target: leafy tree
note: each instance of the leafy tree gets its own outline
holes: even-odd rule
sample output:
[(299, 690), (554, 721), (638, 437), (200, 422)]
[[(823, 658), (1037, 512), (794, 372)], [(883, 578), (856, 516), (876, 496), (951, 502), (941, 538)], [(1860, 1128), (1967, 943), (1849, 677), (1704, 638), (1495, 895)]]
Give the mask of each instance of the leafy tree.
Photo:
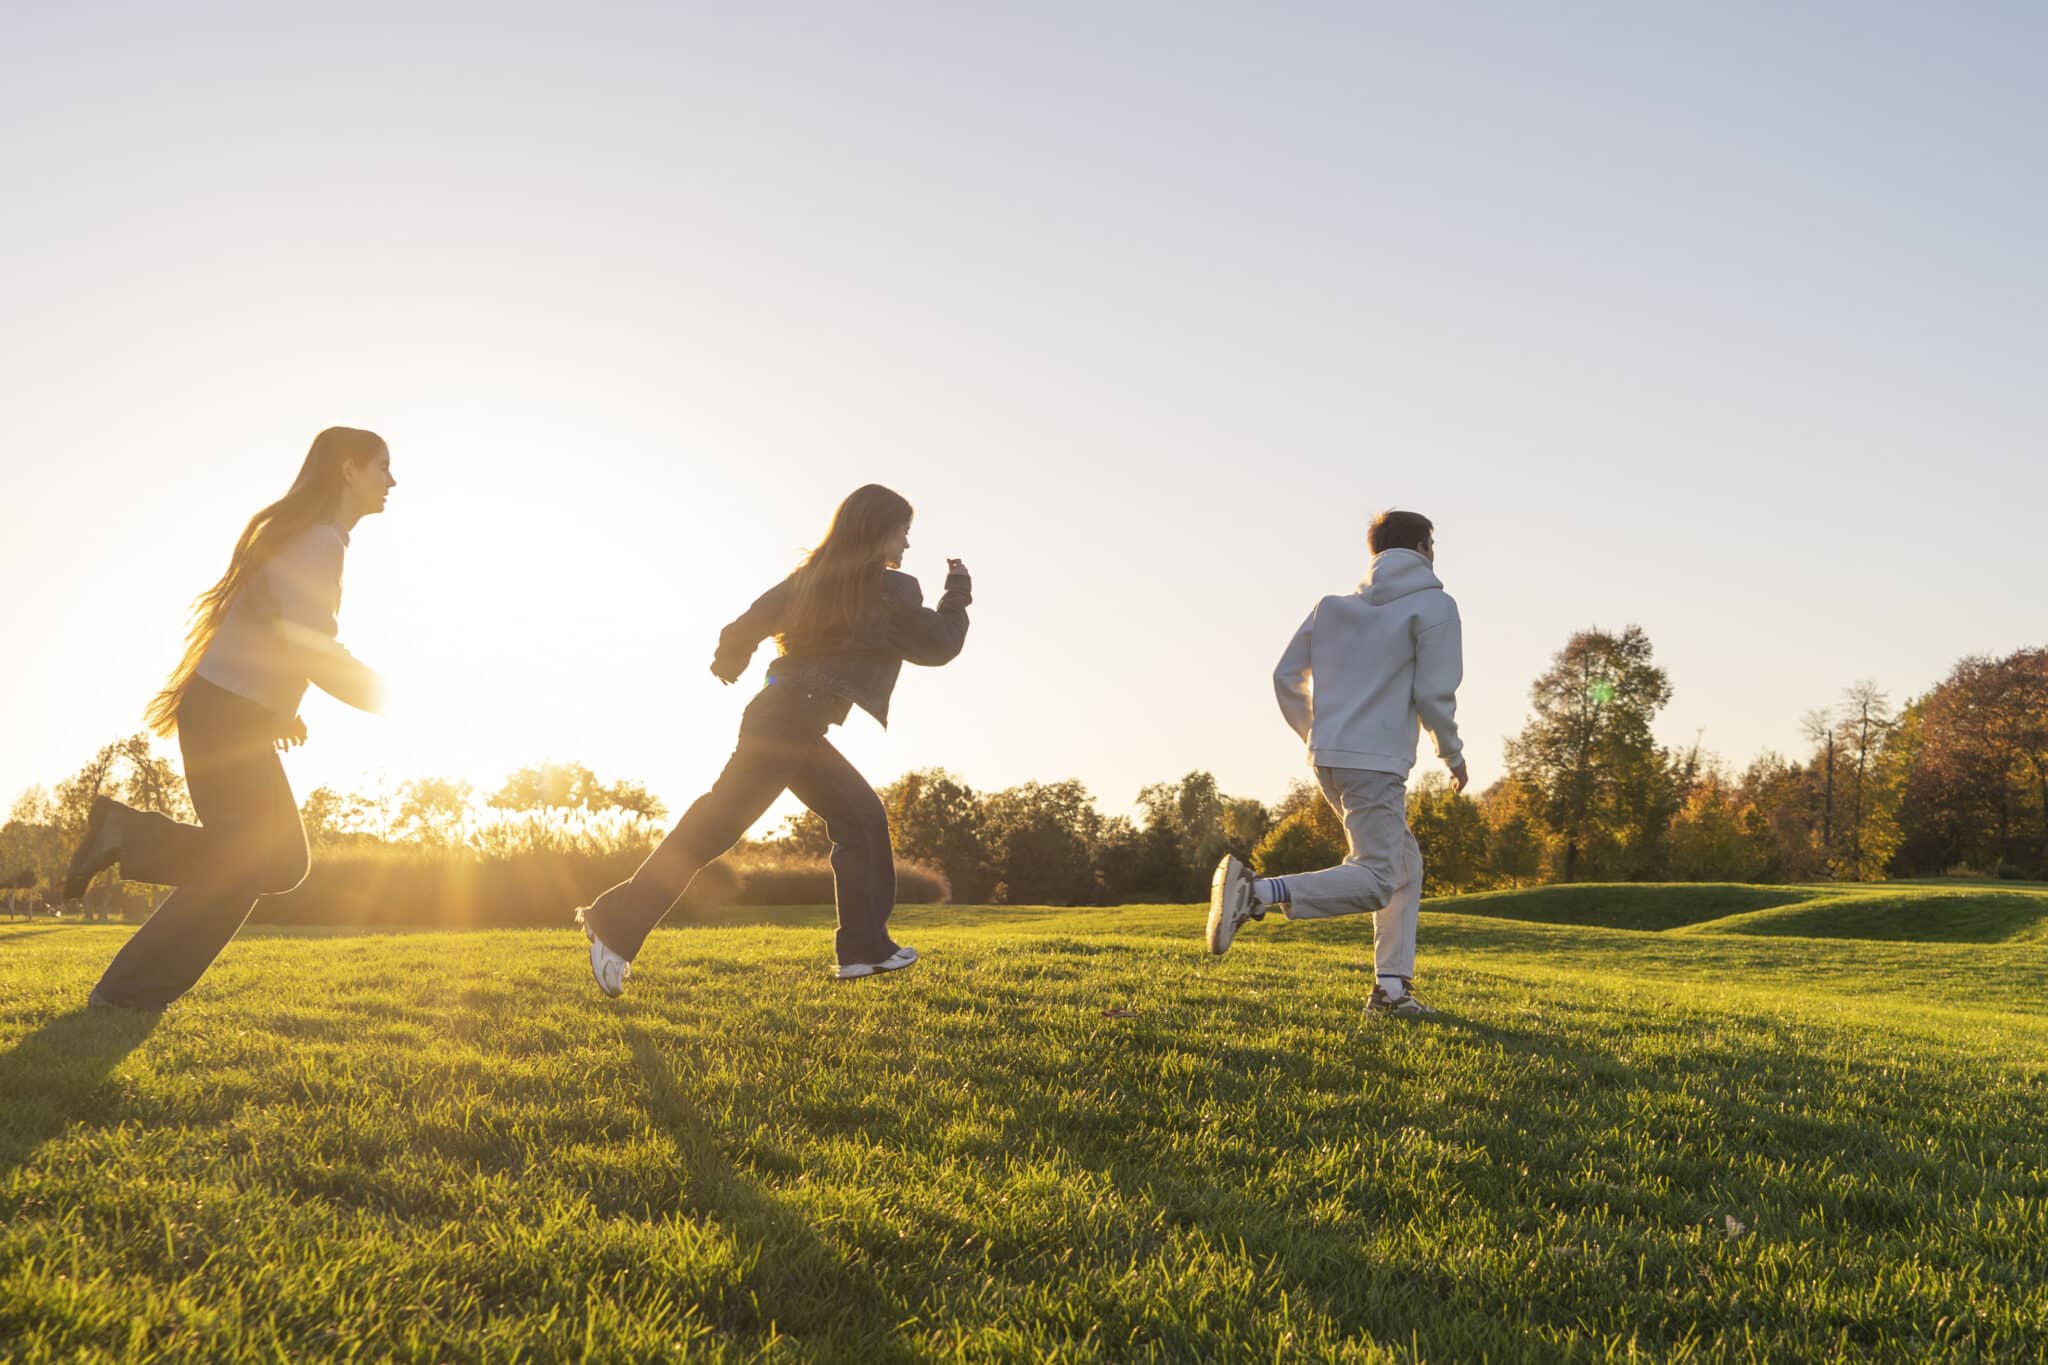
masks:
[(1051, 783), (1028, 782), (990, 795), (984, 805), (984, 831), (995, 881), (990, 897), (997, 903), (1034, 904), (1088, 904), (1097, 899), (1093, 851), (1101, 819), (1085, 786), (1076, 780)]
[(1908, 708), (1912, 756), (1902, 780), (1900, 859), (1915, 871), (1945, 871), (1962, 864), (1998, 872), (2048, 874), (2048, 701), (2048, 649), (2026, 649), (2000, 660), (1981, 655), (1964, 659), (1917, 706)]
[(1571, 882), (1581, 874), (1581, 856), (1592, 846), (1621, 857), (1632, 843), (1639, 848), (1660, 833), (1656, 822), (1670, 812), (1668, 759), (1650, 732), (1653, 719), (1673, 694), (1667, 674), (1652, 662), (1652, 644), (1640, 627), (1630, 626), (1617, 635), (1595, 629), (1575, 633), (1530, 690), (1534, 713), (1521, 733), (1506, 746), (1510, 772), (1539, 794), (1545, 823), (1561, 842), (1563, 880)]
[(1215, 865), (1227, 852), (1243, 857), (1251, 853), (1272, 823), (1264, 804), (1252, 799), (1225, 797), (1212, 774), (1197, 769), (1176, 782), (1151, 784), (1140, 791), (1137, 800), (1146, 817), (1144, 826), (1154, 885), (1174, 900), (1205, 899)]
[(1097, 897), (1102, 904), (1122, 904), (1143, 896), (1159, 894), (1158, 889), (1145, 880), (1157, 861), (1149, 855), (1146, 837), (1128, 817), (1116, 816), (1102, 818), (1096, 832), (1093, 863)]
[(1670, 837), (1670, 876), (1681, 881), (1753, 881), (1764, 853), (1745, 818), (1746, 806), (1741, 790), (1716, 766), (1709, 766), (1693, 783), (1672, 823)]
[(1542, 875), (1544, 848), (1540, 815), (1540, 795), (1511, 775), (1493, 784), (1479, 797), (1479, 805), (1487, 826), (1486, 868), (1489, 880), (1517, 887), (1536, 882)]
[(531, 763), (505, 779), (504, 784), (491, 794), (489, 804), (499, 810), (623, 810), (658, 821), (667, 811), (665, 806), (638, 782), (617, 782), (608, 786), (581, 763)]
[[(1258, 875), (1269, 876), (1317, 870), (1342, 863), (1348, 855), (1348, 841), (1341, 819), (1316, 789), (1301, 783), (1280, 808), (1285, 811), (1253, 851), (1248, 861)], [(1312, 802), (1295, 799), (1303, 787), (1314, 794)]]
[(463, 818), (467, 815), (473, 788), (469, 782), (444, 777), (411, 779), (401, 784), (398, 790), (398, 818), (395, 833), (402, 840), (435, 846), (456, 842)]
[(1407, 798), (1408, 819), (1424, 858), (1424, 892), (1429, 895), (1454, 894), (1473, 887), (1484, 877), (1488, 829), (1478, 803), (1454, 789), (1444, 774), (1433, 770), (1422, 777)]
[(1809, 768), (1794, 764), (1774, 753), (1767, 753), (1752, 762), (1737, 781), (1737, 801), (1743, 837), (1750, 847), (1751, 874), (1755, 880), (1773, 882), (1813, 880), (1828, 874), (1827, 848), (1821, 836), (1825, 793), (1821, 765)]
[(993, 888), (989, 855), (984, 841), (982, 797), (944, 769), (934, 768), (909, 772), (879, 792), (889, 816), (893, 844), (897, 855), (937, 867), (946, 875), (956, 902), (985, 901)]
[[(1865, 679), (1844, 690), (1842, 718), (1836, 727), (1849, 781), (1847, 823), (1844, 833), (1843, 869), (1850, 880), (1860, 881), (1880, 871), (1897, 841), (1882, 790), (1872, 791), (1880, 746), (1894, 724), (1887, 696), (1873, 682)], [(1868, 847), (1874, 834), (1877, 849)]]

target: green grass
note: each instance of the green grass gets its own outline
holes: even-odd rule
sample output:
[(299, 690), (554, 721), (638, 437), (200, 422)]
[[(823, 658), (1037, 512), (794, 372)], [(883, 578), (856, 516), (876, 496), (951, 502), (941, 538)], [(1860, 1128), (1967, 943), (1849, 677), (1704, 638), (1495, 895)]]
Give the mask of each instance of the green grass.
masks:
[(1430, 1025), (1363, 1019), (1365, 921), (1250, 928), (1227, 959), (1206, 959), (1191, 908), (908, 910), (897, 926), (929, 959), (901, 977), (842, 986), (825, 980), (829, 918), (813, 911), (656, 936), (622, 1002), (597, 997), (570, 932), (246, 936), (193, 995), (157, 1022), (72, 1009), (125, 931), (0, 927), (0, 1356), (9, 1360), (160, 1359), (652, 1360), (686, 1352), (709, 1359), (2035, 1359), (2048, 1350), (2048, 1007), (2048, 954), (2036, 943), (1898, 943), (1591, 927), (1459, 913), (1442, 901), (1424, 919), (1421, 988), (1445, 1013)]
[(1947, 882), (1768, 886), (1729, 884), (1616, 884), (1560, 885), (1450, 897), (1431, 902), (1431, 910), (1534, 922), (1651, 931), (1967, 943), (1993, 943), (2048, 939), (2048, 889), (2020, 883)]

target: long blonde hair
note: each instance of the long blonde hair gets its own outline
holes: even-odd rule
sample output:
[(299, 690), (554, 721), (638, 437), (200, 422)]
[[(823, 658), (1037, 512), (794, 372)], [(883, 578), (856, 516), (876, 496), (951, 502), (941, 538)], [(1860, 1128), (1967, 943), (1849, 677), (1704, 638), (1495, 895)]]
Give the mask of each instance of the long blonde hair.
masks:
[(383, 439), (371, 431), (335, 426), (319, 432), (287, 494), (254, 514), (237, 540), (226, 571), (218, 581), (194, 601), (185, 652), (164, 688), (153, 698), (143, 714), (151, 730), (167, 738), (176, 732), (178, 710), (200, 661), (216, 635), (235, 596), (246, 583), (266, 566), (278, 549), (297, 534), (337, 514), (344, 485), (344, 468), (373, 460), (388, 449)]
[(810, 552), (794, 575), (792, 600), (784, 618), (783, 641), (810, 639), (836, 625), (856, 625), (880, 586), (883, 565), (877, 551), (892, 534), (910, 525), (914, 510), (904, 497), (879, 484), (868, 484), (857, 489), (837, 507), (823, 540)]

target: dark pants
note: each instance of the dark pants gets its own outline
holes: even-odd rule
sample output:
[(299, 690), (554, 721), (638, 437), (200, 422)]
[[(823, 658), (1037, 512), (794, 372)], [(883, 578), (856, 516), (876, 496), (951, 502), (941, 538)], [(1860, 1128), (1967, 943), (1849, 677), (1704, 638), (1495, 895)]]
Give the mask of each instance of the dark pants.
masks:
[(148, 1009), (167, 1005), (193, 986), (246, 919), (258, 896), (288, 891), (303, 881), (310, 863), (298, 809), (274, 744), (279, 719), (252, 701), (194, 678), (178, 711), (178, 735), (188, 789), (201, 826), (186, 825), (157, 814), (118, 805), (114, 813), (122, 877), (177, 888), (123, 946), (95, 988), (95, 994), (116, 1004)]
[(869, 784), (825, 738), (827, 727), (846, 713), (844, 703), (792, 681), (769, 686), (745, 709), (735, 750), (710, 791), (691, 805), (672, 831), (629, 879), (605, 891), (584, 912), (584, 920), (606, 946), (630, 960), (701, 869), (730, 848), (786, 789), (825, 820), (830, 840), (838, 920), (835, 949), (840, 964), (880, 962), (898, 949), (885, 928), (894, 903), (895, 878), (886, 812)]

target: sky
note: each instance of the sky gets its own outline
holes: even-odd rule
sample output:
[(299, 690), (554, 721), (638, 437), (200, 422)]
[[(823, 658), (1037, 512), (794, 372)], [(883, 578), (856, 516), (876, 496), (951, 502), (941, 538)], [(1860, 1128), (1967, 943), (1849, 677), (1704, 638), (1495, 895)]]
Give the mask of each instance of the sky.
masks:
[(1867, 677), (1902, 699), (1936, 683), (1959, 656), (2044, 644), (2048, 301), (2047, 11), (2038, 6), (1512, 4), (126, 5), (29, 3), (0, 15), (0, 591), (11, 649), (0, 675), (0, 799), (61, 779), (127, 732), (179, 653), (187, 603), (219, 575), (242, 522), (285, 489), (318, 428), (367, 425), (388, 438), (399, 488), (350, 545), (340, 635), (396, 692), (384, 718), (309, 698), (310, 744), (287, 759), (297, 789), (452, 773), (488, 789), (513, 768), (548, 757), (643, 781), (678, 810), (718, 772), (750, 687), (723, 689), (706, 671), (719, 627), (791, 567), (853, 486), (887, 482), (919, 508), (906, 567), (935, 599), (949, 554), (976, 574), (968, 647), (944, 670), (905, 669), (888, 733), (856, 716), (840, 745), (874, 781), (939, 764), (981, 788), (1072, 777), (1125, 813), (1144, 784), (1208, 768), (1229, 793), (1275, 799), (1306, 769), (1272, 699), (1270, 668), (1310, 606), (1363, 574), (1369, 517), (1397, 505), (1437, 520), (1439, 570), (1465, 621), (1461, 718), (1475, 784), (1495, 781), (1535, 677), (1574, 630), (1642, 625), (1676, 688), (1658, 733), (1731, 760), (1801, 749), (1800, 716)]

